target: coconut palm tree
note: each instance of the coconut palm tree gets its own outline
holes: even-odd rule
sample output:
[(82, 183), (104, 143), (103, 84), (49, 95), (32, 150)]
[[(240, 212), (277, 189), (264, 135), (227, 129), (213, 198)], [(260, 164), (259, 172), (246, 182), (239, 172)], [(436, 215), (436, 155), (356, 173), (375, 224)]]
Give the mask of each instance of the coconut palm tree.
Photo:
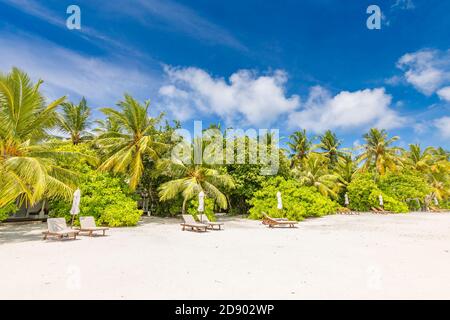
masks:
[(338, 180), (339, 176), (335, 174), (328, 171), (328, 159), (322, 155), (315, 153), (311, 153), (307, 158), (303, 160), (300, 167), (293, 170), (293, 176), (297, 178), (303, 184), (307, 186), (312, 186), (316, 188), (322, 195), (329, 196), (333, 198), (337, 197), (337, 194), (341, 186)]
[(78, 106), (70, 102), (66, 102), (62, 103), (62, 110), (59, 116), (58, 125), (59, 129), (65, 133), (70, 135), (73, 145), (77, 145), (82, 141), (93, 137), (86, 131), (90, 124), (89, 120), (90, 114), (90, 109), (87, 105), (86, 99), (83, 97)]
[(357, 166), (355, 162), (353, 161), (352, 156), (348, 154), (345, 154), (339, 158), (337, 165), (335, 168), (335, 172), (338, 176), (338, 179), (340, 183), (344, 186), (348, 186), (353, 179), (357, 173)]
[(159, 189), (160, 200), (164, 201), (176, 198), (177, 196), (182, 195), (183, 199), (182, 214), (186, 212), (186, 203), (202, 191), (209, 197), (213, 198), (218, 206), (223, 209), (227, 209), (228, 203), (226, 196), (220, 189), (233, 189), (235, 186), (232, 177), (226, 173), (220, 171), (205, 163), (195, 164), (196, 157), (194, 155), (200, 148), (205, 149), (205, 145), (197, 138), (191, 146), (185, 142), (186, 149), (191, 153), (183, 160), (176, 158), (158, 160), (157, 167), (163, 175), (171, 177), (173, 179), (161, 185)]
[(425, 173), (429, 171), (431, 166), (433, 162), (433, 148), (429, 147), (424, 150), (422, 150), (419, 144), (409, 144), (409, 150), (405, 151), (403, 155), (403, 162), (407, 165), (411, 167), (411, 168), (420, 172)]
[(99, 169), (105, 171), (111, 171), (117, 173), (126, 173), (129, 177), (129, 184), (132, 190), (135, 190), (141, 178), (144, 168), (143, 161), (145, 156), (154, 161), (158, 159), (160, 154), (165, 149), (166, 144), (158, 142), (158, 133), (155, 126), (159, 119), (149, 117), (148, 112), (150, 104), (149, 100), (142, 104), (126, 93), (124, 99), (118, 103), (119, 110), (111, 108), (103, 108), (102, 112), (110, 119), (111, 123), (115, 123), (122, 129), (119, 131), (108, 131), (100, 135), (97, 139), (98, 145), (106, 149), (107, 156), (104, 162), (100, 165)]
[(306, 129), (301, 131), (295, 131), (290, 137), (290, 141), (286, 144), (291, 148), (291, 153), (290, 157), (292, 158), (291, 167), (300, 164), (308, 155), (312, 149), (312, 142), (308, 138), (306, 134)]
[(401, 163), (399, 153), (402, 149), (391, 145), (400, 138), (396, 136), (389, 138), (387, 132), (384, 130), (373, 128), (367, 133), (363, 135), (366, 144), (360, 147), (363, 148), (363, 152), (359, 156), (357, 160), (360, 162), (364, 162), (363, 169), (366, 170), (373, 168), (381, 175), (385, 174), (387, 169), (394, 171)]
[(56, 108), (65, 101), (64, 96), (46, 105), (45, 99), (39, 91), (42, 80), (33, 85), (27, 74), (14, 67), (10, 74), (0, 75), (0, 207), (16, 200), (27, 205), (33, 205), (44, 197), (59, 197), (70, 198), (72, 194), (73, 184), (76, 180), (76, 174), (57, 165), (57, 160), (61, 157), (66, 157), (66, 153), (54, 151), (50, 144), (44, 142), (49, 137), (47, 130), (53, 127), (57, 122)]
[(337, 138), (336, 134), (331, 131), (332, 130), (327, 130), (324, 134), (319, 136), (320, 143), (317, 146), (322, 152), (329, 160), (329, 167), (334, 168), (338, 161), (339, 157), (344, 154), (339, 149), (341, 145), (341, 141)]

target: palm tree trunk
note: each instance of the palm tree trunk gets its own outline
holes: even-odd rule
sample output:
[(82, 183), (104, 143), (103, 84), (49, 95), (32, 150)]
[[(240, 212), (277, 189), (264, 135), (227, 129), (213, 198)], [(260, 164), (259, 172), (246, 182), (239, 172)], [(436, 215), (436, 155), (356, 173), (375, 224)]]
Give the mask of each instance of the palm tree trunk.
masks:
[(186, 207), (187, 199), (186, 197), (183, 201), (182, 210), (182, 214), (185, 214), (186, 212)]

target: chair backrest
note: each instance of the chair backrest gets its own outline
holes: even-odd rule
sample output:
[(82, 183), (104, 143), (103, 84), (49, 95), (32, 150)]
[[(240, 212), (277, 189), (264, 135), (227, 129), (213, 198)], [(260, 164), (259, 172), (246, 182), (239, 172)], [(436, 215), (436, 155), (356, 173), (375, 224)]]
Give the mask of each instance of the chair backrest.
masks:
[(200, 217), (200, 222), (202, 222), (209, 223), (210, 221), (208, 218), (206, 214), (201, 214)]
[(266, 219), (273, 222), (277, 222), (276, 220), (269, 216), (268, 215), (267, 213), (263, 212), (262, 213), (263, 215), (265, 219)]
[(67, 226), (65, 218), (48, 218), (47, 221), (48, 226), (48, 230), (51, 232), (56, 232), (67, 229)]
[(192, 215), (182, 215), (183, 219), (185, 223), (192, 224), (196, 223), (196, 222)]
[(95, 220), (94, 217), (90, 216), (80, 216), (80, 225), (82, 229), (91, 228), (95, 228), (96, 226)]

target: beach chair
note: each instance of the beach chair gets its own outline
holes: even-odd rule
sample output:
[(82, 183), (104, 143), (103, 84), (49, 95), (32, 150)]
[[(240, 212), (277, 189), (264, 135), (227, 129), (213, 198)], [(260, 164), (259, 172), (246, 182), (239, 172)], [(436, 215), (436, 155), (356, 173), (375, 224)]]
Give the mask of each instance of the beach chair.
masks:
[(101, 231), (103, 232), (103, 236), (105, 236), (105, 231), (110, 229), (107, 227), (97, 227), (95, 221), (94, 217), (90, 216), (82, 216), (78, 219), (80, 219), (80, 226), (79, 230), (82, 232), (88, 232), (88, 235), (92, 237), (96, 231)]
[[(206, 214), (201, 214), (200, 217), (201, 223), (208, 225), (208, 228), (212, 230), (217, 230), (222, 230), (222, 227), (224, 224), (220, 222), (213, 222), (209, 221), (209, 220)], [(215, 228), (215, 227), (219, 227), (216, 229)]]
[(184, 221), (185, 222), (181, 224), (183, 232), (184, 231), (188, 228), (192, 231), (202, 232), (206, 232), (208, 227), (208, 225), (207, 224), (199, 223), (195, 221), (192, 215), (182, 215), (182, 217)]
[(73, 237), (74, 241), (75, 240), (77, 235), (78, 235), (79, 231), (67, 227), (67, 226), (65, 218), (51, 218), (47, 219), (48, 230), (43, 232), (44, 237), (42, 239), (46, 240), (48, 236), (54, 236), (58, 239), (62, 239), (65, 237)]
[(372, 212), (380, 214), (387, 214), (392, 213), (391, 211), (387, 211), (380, 207), (372, 207), (371, 210)]
[(284, 218), (273, 218), (269, 216), (265, 213), (263, 211), (263, 224), (268, 225), (269, 228), (278, 227), (276, 226), (281, 226), (285, 227), (285, 226), (293, 228), (296, 227), (297, 221), (290, 221)]

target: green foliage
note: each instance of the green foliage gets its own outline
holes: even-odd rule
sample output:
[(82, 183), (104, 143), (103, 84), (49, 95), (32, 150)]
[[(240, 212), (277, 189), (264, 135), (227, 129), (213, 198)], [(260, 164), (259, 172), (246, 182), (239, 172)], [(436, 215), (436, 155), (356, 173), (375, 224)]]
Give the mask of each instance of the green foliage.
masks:
[(123, 200), (113, 204), (108, 205), (100, 216), (99, 223), (113, 227), (132, 226), (136, 226), (143, 212), (136, 208), (136, 202), (128, 200)]
[(374, 192), (379, 192), (378, 186), (375, 182), (372, 174), (365, 173), (365, 174), (356, 175), (347, 188), (349, 200), (349, 206), (352, 210), (359, 211), (369, 211), (373, 205), (369, 199), (370, 195)]
[[(81, 193), (80, 212), (80, 216), (93, 216), (98, 224), (104, 224), (112, 227), (136, 225), (142, 213), (136, 206), (136, 198), (134, 194), (130, 189), (121, 176), (114, 176), (110, 174), (97, 171), (90, 164), (89, 159), (93, 158), (94, 152), (87, 144), (72, 145), (66, 144), (59, 147), (62, 150), (69, 150), (72, 152), (78, 152), (89, 155), (92, 158), (85, 159), (76, 163), (63, 163), (64, 166), (73, 166), (80, 175), (80, 187)], [(56, 200), (50, 202), (50, 211), (49, 215), (53, 217), (65, 217), (68, 222), (71, 218), (70, 211), (71, 201)], [(74, 224), (78, 224), (77, 220)]]
[(399, 213), (408, 211), (408, 207), (405, 203), (398, 200), (396, 198), (385, 193), (379, 188), (372, 174), (367, 173), (356, 176), (348, 186), (349, 206), (352, 210), (361, 211), (369, 211), (373, 207), (379, 207), (379, 196), (383, 196), (384, 208), (385, 210)]
[(15, 213), (18, 209), (17, 205), (13, 202), (1, 208), (0, 209), (0, 222), (7, 219), (11, 214)]
[(379, 186), (382, 191), (388, 195), (403, 202), (408, 202), (412, 209), (417, 209), (417, 201), (409, 201), (409, 199), (419, 199), (420, 202), (423, 203), (425, 196), (431, 193), (432, 189), (428, 185), (424, 177), (417, 173), (410, 170), (404, 170), (401, 172), (393, 173), (389, 173), (381, 177), (379, 182)]
[[(263, 183), (262, 188), (254, 193), (253, 197), (249, 202), (252, 206), (249, 217), (253, 219), (260, 219), (263, 211), (273, 217), (285, 217), (289, 219), (300, 221), (307, 217), (316, 217), (335, 213), (340, 206), (328, 198), (322, 195), (313, 187), (306, 187), (296, 180), (291, 179), (287, 180), (281, 177), (274, 177)], [(279, 190), (282, 194), (283, 210), (277, 210), (277, 201), (276, 194)]]
[(383, 206), (386, 211), (390, 211), (394, 213), (404, 213), (408, 212), (408, 206), (407, 204), (396, 199), (386, 194), (379, 190), (373, 190), (369, 197), (369, 202), (371, 205), (371, 207), (379, 207), (379, 195), (381, 194), (383, 198), (383, 202), (384, 206)]
[[(210, 198), (205, 198), (205, 202), (204, 209), (205, 209), (204, 213), (208, 218), (211, 221), (216, 221), (216, 219), (214, 213), (214, 200)], [(193, 198), (189, 203), (187, 210), (187, 212), (196, 218), (196, 220), (200, 220), (198, 218), (199, 213), (197, 209), (198, 209), (199, 201), (198, 203), (198, 198)]]

